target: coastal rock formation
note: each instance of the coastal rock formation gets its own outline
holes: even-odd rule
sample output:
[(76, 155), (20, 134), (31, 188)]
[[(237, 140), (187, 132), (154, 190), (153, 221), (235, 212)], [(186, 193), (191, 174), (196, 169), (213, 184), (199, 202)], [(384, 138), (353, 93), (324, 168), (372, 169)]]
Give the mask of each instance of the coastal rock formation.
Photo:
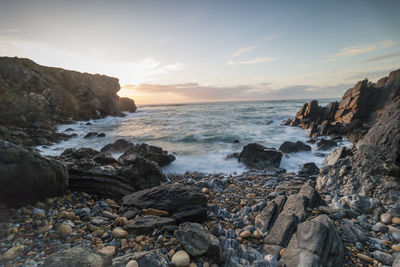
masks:
[(31, 204), (49, 197), (62, 195), (67, 190), (69, 176), (66, 165), (60, 161), (55, 159), (41, 156), (39, 153), (20, 147), (0, 139), (0, 202), (9, 207), (18, 207), (27, 204)]
[(238, 162), (243, 163), (249, 167), (254, 168), (262, 169), (273, 168), (279, 168), (280, 163), (283, 156), (281, 152), (273, 148), (267, 148), (259, 144), (255, 143), (251, 143), (243, 147), (243, 149), (239, 155)]
[(121, 112), (122, 111), (126, 111), (132, 113), (136, 111), (137, 109), (136, 104), (135, 106), (135, 101), (129, 98), (125, 97), (120, 97), (119, 99), (118, 106)]
[(153, 162), (147, 160), (139, 156), (122, 164), (110, 155), (88, 148), (83, 148), (79, 149), (68, 149), (63, 152), (60, 157), (67, 163), (68, 169), (70, 175), (69, 186), (70, 189), (93, 193), (103, 196), (114, 197), (119, 198), (136, 191), (157, 186), (166, 181), (166, 179), (157, 165)]
[(173, 218), (179, 222), (184, 221), (201, 222), (207, 218), (207, 200), (197, 187), (191, 186), (186, 186), (178, 184), (167, 184), (136, 192), (123, 197), (123, 202), (125, 205), (137, 207), (142, 209), (145, 208), (151, 208), (168, 211), (172, 218)]
[[(90, 74), (39, 65), (28, 59), (5, 57), (0, 57), (0, 115), (0, 124), (8, 130), (0, 129), (0, 137), (15, 143), (20, 143), (26, 145), (33, 145), (48, 144), (55, 141), (66, 139), (68, 135), (54, 135), (56, 124), (70, 122), (74, 120), (84, 120), (100, 118), (107, 116), (122, 116), (121, 107), (133, 110), (132, 103), (125, 99), (120, 102), (117, 93), (120, 88), (118, 79), (97, 74)], [(31, 138), (24, 138), (25, 134)]]
[(283, 152), (284, 153), (291, 153), (303, 151), (311, 151), (311, 146), (307, 145), (300, 141), (298, 141), (294, 142), (286, 141), (280, 145), (279, 150)]

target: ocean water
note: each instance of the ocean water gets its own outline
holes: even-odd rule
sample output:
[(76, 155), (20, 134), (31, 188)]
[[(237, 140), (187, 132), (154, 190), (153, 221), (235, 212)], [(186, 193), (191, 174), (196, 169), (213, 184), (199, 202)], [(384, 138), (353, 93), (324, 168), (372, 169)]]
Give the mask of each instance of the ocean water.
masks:
[[(79, 122), (72, 124), (58, 126), (58, 132), (64, 132), (68, 127), (74, 130), (67, 133), (76, 133), (78, 136), (66, 141), (47, 147), (38, 147), (42, 154), (49, 155), (60, 155), (65, 149), (70, 148), (90, 147), (98, 150), (105, 145), (113, 142), (120, 138), (124, 138), (136, 143), (145, 143), (161, 147), (176, 156), (176, 161), (162, 169), (166, 173), (182, 174), (187, 171), (197, 171), (207, 173), (239, 174), (246, 171), (246, 167), (235, 159), (226, 160), (225, 157), (232, 152), (240, 152), (244, 145), (255, 142), (268, 147), (278, 148), (285, 141), (308, 141), (307, 131), (296, 127), (283, 126), (282, 122), (288, 118), (292, 118), (304, 103), (310, 100), (288, 100), (286, 101), (266, 101), (207, 103), (145, 106), (139, 107), (136, 113), (129, 114), (125, 117), (109, 117), (97, 120), (91, 120), (92, 125), (86, 125), (86, 122)], [(320, 167), (329, 151), (317, 151), (315, 145), (311, 145), (313, 151), (293, 153), (284, 156), (280, 167), (285, 169), (289, 172), (298, 172), (302, 165), (307, 162), (315, 162)], [(82, 138), (90, 131), (106, 133), (106, 137)], [(319, 105), (326, 105), (335, 99), (319, 100)], [(344, 141), (339, 144), (345, 146), (349, 145), (349, 141)], [(236, 138), (240, 143), (232, 143)]]

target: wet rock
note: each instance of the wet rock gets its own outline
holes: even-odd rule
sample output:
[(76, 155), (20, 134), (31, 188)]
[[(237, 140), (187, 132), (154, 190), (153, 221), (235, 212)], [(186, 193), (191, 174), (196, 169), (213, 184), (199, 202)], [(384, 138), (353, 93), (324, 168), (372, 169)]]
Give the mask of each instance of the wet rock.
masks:
[(124, 197), (123, 202), (125, 205), (137, 207), (141, 209), (146, 208), (153, 208), (167, 211), (175, 218), (180, 222), (183, 221), (193, 221), (200, 222), (206, 219), (207, 213), (207, 200), (204, 194), (200, 190), (199, 188), (192, 186), (186, 186), (178, 184), (168, 184), (148, 189), (133, 193)]
[(138, 234), (142, 234), (151, 233), (154, 229), (158, 228), (162, 228), (163, 226), (170, 225), (175, 225), (176, 223), (175, 219), (170, 218), (158, 217), (159, 216), (145, 215), (147, 216), (140, 217), (132, 221), (131, 221), (126, 225), (124, 227), (129, 233)]
[(26, 204), (31, 204), (49, 197), (61, 195), (65, 192), (68, 186), (68, 181), (69, 175), (66, 167), (64, 163), (55, 159), (41, 156), (39, 153), (23, 148), (2, 140), (0, 140), (0, 202), (8, 207), (19, 207)]
[(132, 146), (134, 145), (131, 141), (124, 139), (119, 139), (112, 143), (108, 144), (101, 148), (100, 152), (113, 153), (123, 153), (127, 150)]
[(160, 250), (153, 250), (149, 251), (145, 251), (126, 254), (122, 256), (114, 258), (112, 263), (112, 267), (126, 267), (126, 264), (131, 261), (136, 261), (140, 267), (169, 267), (169, 262), (168, 260)]
[(175, 160), (175, 156), (171, 154), (168, 154), (168, 152), (163, 150), (159, 147), (148, 145), (149, 144), (140, 144), (130, 145), (126, 151), (117, 159), (125, 164), (130, 161), (134, 160), (137, 156), (142, 157), (155, 162), (161, 167), (165, 166), (169, 164)]
[(264, 169), (273, 167), (274, 168), (279, 168), (280, 163), (282, 158), (282, 153), (275, 149), (271, 148), (267, 148), (261, 145), (254, 143), (245, 146), (239, 156), (238, 161), (245, 164), (249, 167)]
[(393, 258), (390, 254), (380, 251), (377, 250), (372, 252), (372, 256), (380, 262), (386, 265), (390, 265), (389, 266), (393, 263), (394, 259)]
[(134, 113), (137, 109), (136, 104), (135, 106), (135, 101), (129, 98), (125, 97), (120, 97), (118, 102), (118, 106), (121, 111), (126, 111), (132, 113)]
[(317, 146), (318, 150), (328, 150), (333, 147), (337, 146), (337, 142), (333, 140), (321, 138), (319, 142), (318, 141)]
[(380, 221), (384, 224), (391, 224), (392, 222), (392, 217), (390, 213), (384, 213), (380, 215)]
[(45, 260), (42, 266), (45, 267), (51, 267), (56, 266), (60, 267), (79, 266), (91, 266), (106, 267), (110, 266), (112, 262), (110, 258), (100, 253), (95, 252), (90, 249), (79, 247), (74, 247), (69, 249), (64, 249), (48, 256)]
[(329, 165), (334, 165), (338, 160), (346, 157), (347, 156), (352, 154), (350, 150), (348, 148), (344, 147), (340, 147), (331, 152), (327, 157), (324, 162), (324, 164)]
[(280, 145), (279, 150), (283, 152), (284, 153), (291, 153), (303, 151), (311, 151), (311, 146), (307, 145), (300, 141), (298, 141), (294, 142), (286, 141)]
[(173, 256), (171, 260), (171, 263), (175, 265), (173, 266), (180, 267), (186, 267), (189, 265), (190, 261), (190, 256), (183, 250), (179, 250), (181, 251), (177, 251)]
[(316, 175), (320, 174), (319, 173), (319, 169), (315, 163), (313, 162), (309, 162), (304, 164), (299, 172), (299, 176), (306, 177)]

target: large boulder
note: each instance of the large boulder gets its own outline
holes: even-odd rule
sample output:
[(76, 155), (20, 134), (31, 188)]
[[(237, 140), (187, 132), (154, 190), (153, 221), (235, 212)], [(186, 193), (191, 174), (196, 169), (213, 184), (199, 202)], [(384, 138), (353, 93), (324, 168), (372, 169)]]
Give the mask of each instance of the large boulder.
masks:
[(119, 99), (118, 106), (121, 111), (126, 111), (132, 113), (136, 111), (137, 109), (136, 104), (135, 106), (135, 101), (129, 98), (125, 97), (120, 97)]
[(267, 148), (259, 144), (255, 143), (251, 143), (243, 147), (243, 149), (239, 155), (238, 160), (239, 162), (243, 163), (249, 167), (254, 168), (264, 169), (269, 168), (279, 168), (280, 163), (283, 156), (281, 152), (273, 148)]
[(158, 186), (162, 183), (167, 181), (156, 163), (140, 157), (127, 161), (123, 164), (115, 159), (110, 155), (88, 148), (82, 148), (78, 149), (68, 149), (63, 152), (60, 157), (67, 163), (70, 176), (70, 189), (90, 193), (94, 193), (102, 196), (120, 198), (132, 192)]
[(319, 169), (317, 165), (313, 162), (309, 162), (304, 164), (303, 165), (300, 171), (299, 172), (299, 176), (307, 177), (310, 176), (318, 175), (319, 173)]
[(60, 267), (82, 266), (101, 267), (108, 267), (112, 265), (112, 260), (108, 257), (103, 254), (96, 252), (90, 249), (79, 247), (73, 247), (73, 248), (61, 250), (48, 256), (42, 265), (42, 267), (51, 267), (55, 266)]
[(161, 167), (165, 166), (169, 164), (173, 161), (175, 160), (175, 156), (170, 154), (169, 155), (167, 151), (162, 150), (162, 148), (142, 143), (143, 144), (137, 144), (129, 146), (129, 148), (125, 151), (123, 155), (120, 156), (118, 160), (122, 162), (124, 162), (132, 160), (139, 156), (155, 162)]
[(147, 208), (151, 208), (168, 211), (173, 218), (179, 222), (185, 221), (200, 222), (206, 219), (207, 215), (207, 200), (204, 194), (195, 186), (186, 186), (174, 183), (176, 184), (167, 184), (136, 192), (123, 197), (123, 203), (126, 205), (133, 206), (142, 209)]
[(108, 144), (103, 147), (102, 147), (100, 151), (106, 153), (123, 153), (127, 150), (132, 146), (134, 145), (131, 141), (124, 139), (119, 139), (112, 143)]
[(27, 204), (32, 204), (45, 198), (61, 195), (67, 191), (69, 175), (66, 165), (61, 161), (51, 158), (42, 156), (38, 153), (15, 145), (0, 139), (0, 202), (9, 207), (18, 207)]
[(284, 153), (290, 153), (304, 151), (311, 151), (311, 146), (307, 145), (300, 141), (293, 142), (287, 141), (283, 142), (279, 148), (280, 152), (281, 151)]

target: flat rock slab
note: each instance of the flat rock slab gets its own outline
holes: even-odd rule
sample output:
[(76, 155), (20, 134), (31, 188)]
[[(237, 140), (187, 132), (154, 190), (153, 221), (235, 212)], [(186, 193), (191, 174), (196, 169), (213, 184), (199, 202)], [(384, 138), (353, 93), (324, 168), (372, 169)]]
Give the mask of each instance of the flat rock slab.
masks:
[(90, 249), (79, 247), (74, 247), (74, 248), (62, 250), (58, 252), (52, 254), (47, 257), (42, 266), (43, 267), (51, 267), (55, 266), (60, 267), (81, 266), (102, 267), (107, 267), (112, 264), (112, 260), (106, 256), (96, 252)]
[(151, 233), (154, 229), (158, 228), (162, 228), (163, 226), (170, 225), (175, 225), (176, 223), (175, 219), (170, 218), (154, 216), (150, 215), (145, 215), (147, 216), (140, 217), (130, 222), (124, 227), (129, 233), (138, 234), (142, 234)]

